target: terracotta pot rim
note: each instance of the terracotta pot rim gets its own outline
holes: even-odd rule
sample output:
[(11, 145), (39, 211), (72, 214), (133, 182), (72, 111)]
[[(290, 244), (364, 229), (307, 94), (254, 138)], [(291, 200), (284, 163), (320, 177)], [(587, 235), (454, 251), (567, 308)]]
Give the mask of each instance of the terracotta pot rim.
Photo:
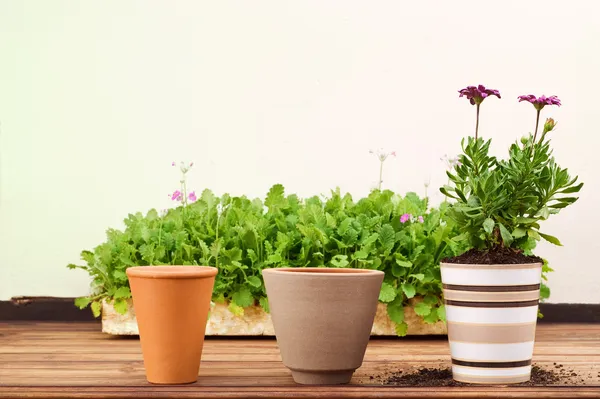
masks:
[(273, 268), (263, 269), (261, 273), (265, 273), (280, 275), (293, 275), (298, 276), (302, 275), (314, 277), (314, 276), (333, 277), (371, 277), (385, 274), (381, 270), (364, 269), (342, 268), (305, 267), (284, 267), (282, 268)]
[(180, 266), (176, 265), (172, 266), (166, 266), (137, 266), (128, 268), (126, 271), (127, 277), (146, 278), (184, 279), (203, 278), (212, 277), (216, 275), (218, 271), (217, 268), (210, 266)]

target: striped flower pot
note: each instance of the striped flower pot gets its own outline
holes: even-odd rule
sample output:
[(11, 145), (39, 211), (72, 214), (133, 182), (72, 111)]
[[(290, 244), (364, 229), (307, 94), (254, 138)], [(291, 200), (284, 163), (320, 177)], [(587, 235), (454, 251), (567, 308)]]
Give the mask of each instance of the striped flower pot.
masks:
[(478, 265), (441, 263), (441, 270), (453, 374), (455, 380), (468, 383), (491, 384), (508, 384), (524, 382), (530, 380), (532, 359), (538, 308), (542, 264)]

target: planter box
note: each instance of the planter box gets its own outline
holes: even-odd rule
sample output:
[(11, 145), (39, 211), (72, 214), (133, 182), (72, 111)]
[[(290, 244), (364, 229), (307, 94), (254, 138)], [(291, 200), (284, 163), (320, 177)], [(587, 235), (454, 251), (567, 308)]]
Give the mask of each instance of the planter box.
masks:
[[(259, 306), (251, 306), (244, 309), (244, 315), (240, 317), (230, 312), (226, 304), (215, 304), (211, 311), (209, 320), (206, 329), (206, 335), (213, 336), (275, 336), (270, 315)], [(114, 335), (138, 335), (138, 328), (134, 309), (131, 300), (128, 301), (129, 311), (124, 315), (117, 313), (111, 304), (104, 302), (102, 309), (102, 332)], [(408, 335), (447, 335), (446, 325), (442, 322), (431, 324), (426, 323), (418, 316), (414, 312), (412, 308), (407, 306), (405, 310), (405, 320), (408, 325)], [(395, 325), (388, 317), (385, 304), (379, 302), (371, 335), (380, 336), (396, 336)]]

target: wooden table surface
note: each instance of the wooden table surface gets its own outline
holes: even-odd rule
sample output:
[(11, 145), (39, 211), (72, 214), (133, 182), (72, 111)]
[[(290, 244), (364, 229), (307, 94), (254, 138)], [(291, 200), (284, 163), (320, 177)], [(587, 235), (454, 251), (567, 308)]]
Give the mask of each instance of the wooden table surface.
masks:
[(290, 373), (282, 364), (275, 340), (262, 338), (244, 339), (208, 338), (205, 344), (198, 382), (190, 385), (172, 386), (157, 386), (148, 384), (145, 379), (139, 339), (106, 336), (100, 332), (100, 325), (96, 323), (29, 323), (0, 323), (0, 398), (50, 398), (153, 397), (251, 398), (306, 397), (349, 398), (428, 398), (433, 397), (456, 398), (503, 397), (519, 398), (560, 397), (600, 397), (600, 325), (564, 324), (560, 325), (544, 324), (538, 326), (534, 363), (545, 369), (555, 369), (558, 363), (579, 376), (562, 385), (539, 387), (502, 387), (480, 386), (458, 387), (398, 387), (382, 385), (382, 377), (398, 371), (409, 373), (423, 367), (449, 367), (448, 343), (444, 338), (373, 339), (369, 344), (363, 365), (355, 374), (351, 384), (346, 386), (312, 387), (296, 385), (291, 378)]

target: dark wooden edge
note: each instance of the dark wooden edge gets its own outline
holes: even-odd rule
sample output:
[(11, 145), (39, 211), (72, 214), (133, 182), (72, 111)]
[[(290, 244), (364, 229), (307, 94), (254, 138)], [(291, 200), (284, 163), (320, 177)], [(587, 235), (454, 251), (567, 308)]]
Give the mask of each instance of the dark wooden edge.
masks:
[[(15, 297), (7, 301), (0, 301), (0, 321), (42, 321), (65, 322), (101, 322), (93, 316), (89, 309), (79, 310), (74, 304), (74, 298), (48, 297)], [(541, 323), (600, 323), (600, 304), (555, 304), (541, 303), (540, 310), (544, 317), (538, 321)]]
[(446, 387), (442, 389), (403, 387), (356, 386), (349, 385), (345, 386), (321, 386), (317, 388), (308, 386), (298, 386), (276, 387), (269, 386), (203, 387), (192, 386), (188, 387), (95, 387), (86, 386), (76, 387), (22, 387), (0, 386), (0, 398), (44, 398), (48, 399), (77, 398), (178, 398), (240, 398), (250, 399), (269, 398), (273, 399), (286, 398), (361, 398), (394, 398), (411, 399), (434, 398), (480, 398), (484, 397), (533, 399), (544, 398), (598, 398), (600, 394), (600, 386), (590, 386), (570, 387), (565, 386), (547, 387), (491, 387), (487, 386), (477, 387)]
[(10, 300), (6, 301), (0, 301), (0, 321), (41, 321), (64, 322), (100, 322), (100, 319), (95, 318), (89, 308), (82, 310), (78, 309), (74, 304), (74, 298), (48, 297), (14, 297)]
[(541, 313), (543, 314), (543, 318), (538, 321), (544, 323), (600, 323), (600, 304), (559, 304), (541, 303), (539, 308)]

